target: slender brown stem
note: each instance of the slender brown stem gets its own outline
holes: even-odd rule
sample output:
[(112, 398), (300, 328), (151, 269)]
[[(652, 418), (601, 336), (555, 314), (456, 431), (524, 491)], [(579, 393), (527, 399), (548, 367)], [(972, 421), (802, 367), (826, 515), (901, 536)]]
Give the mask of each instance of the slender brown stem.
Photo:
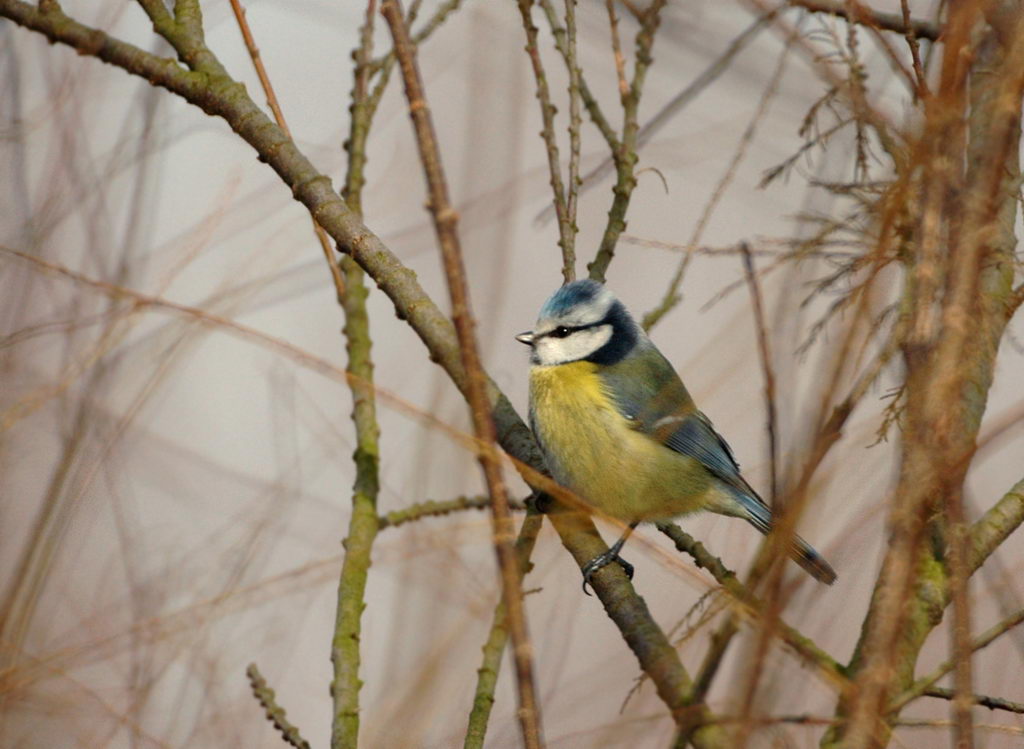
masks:
[(568, 168), (566, 194), (566, 217), (567, 227), (562, 237), (563, 247), (563, 276), (566, 282), (575, 280), (576, 274), (575, 238), (578, 231), (576, 222), (577, 214), (577, 205), (580, 183), (579, 174), (580, 152), (581, 145), (580, 138), (581, 119), (580, 108), (581, 91), (580, 86), (580, 72), (577, 60), (576, 27), (575, 7), (577, 0), (565, 0), (567, 63), (569, 71), (569, 126), (570, 152)]
[[(477, 672), (478, 678), (464, 742), (464, 749), (482, 749), (493, 703), (503, 656), (509, 636), (506, 607), (502, 600), (495, 609), (488, 637), (483, 647), (483, 660)], [(531, 565), (529, 560), (543, 521), (542, 515), (531, 513), (525, 517), (515, 544), (520, 577), (525, 576)]]
[[(289, 137), (290, 132), (269, 77), (264, 66), (261, 55), (246, 19), (246, 12), (240, 0), (229, 0), (245, 44), (276, 122)], [(314, 231), (328, 265), (339, 301), (345, 294), (345, 282), (334, 256), (334, 250), (327, 234), (314, 218), (312, 222)]]
[(575, 279), (575, 259), (573, 222), (569, 214), (565, 188), (562, 180), (560, 160), (554, 122), (556, 108), (553, 104), (538, 44), (538, 29), (532, 19), (532, 0), (518, 0), (518, 6), (527, 40), (526, 51), (530, 60), (536, 83), (536, 96), (540, 104), (542, 120), (541, 136), (545, 144), (554, 206), (559, 228), (559, 244), (561, 248), (563, 261), (562, 273), (565, 283)]
[[(970, 699), (971, 703), (994, 710), (1002, 710), (1019, 714), (1024, 714), (1024, 704), (1015, 702), (1002, 698), (979, 694), (971, 694)], [(957, 694), (955, 690), (937, 687), (929, 687), (923, 694), (930, 697), (948, 700), (953, 700), (957, 698)]]
[[(893, 714), (897, 714), (905, 705), (924, 694), (942, 678), (956, 667), (956, 658), (943, 663), (931, 672), (915, 681), (908, 689), (894, 699), (888, 706), (888, 711)], [(970, 652), (975, 652), (986, 647), (998, 638), (1024, 622), (1024, 608), (1015, 612), (973, 639), (970, 645)]]
[(647, 72), (653, 61), (652, 51), (663, 8), (667, 0), (651, 0), (650, 5), (641, 13), (640, 28), (636, 36), (633, 78), (628, 90), (620, 93), (623, 112), (623, 124), (621, 141), (614, 157), (618, 179), (612, 189), (613, 198), (606, 225), (598, 250), (592, 262), (587, 265), (590, 278), (603, 283), (609, 266), (613, 258), (619, 237), (626, 228), (626, 215), (636, 182), (635, 167), (638, 159), (637, 140), (639, 130), (638, 111)]
[(777, 412), (775, 396), (775, 377), (769, 344), (761, 290), (754, 267), (753, 260), (748, 243), (742, 242), (740, 246), (746, 277), (750, 290), (758, 348), (764, 380), (764, 393), (767, 416), (766, 428), (768, 440), (770, 483), (770, 498), (774, 503), (778, 490), (778, 457)]
[(938, 41), (941, 31), (940, 26), (928, 21), (909, 19), (909, 14), (898, 14), (874, 10), (858, 2), (851, 3), (844, 0), (789, 0), (789, 4), (812, 12), (832, 15), (880, 29), (905, 34), (912, 33), (917, 38)]
[(398, 0), (383, 0), (381, 11), (389, 25), (402, 75), (412, 120), (428, 186), (429, 206), (444, 264), (462, 363), (466, 373), (467, 393), (476, 438), (481, 442), (480, 461), (489, 491), (494, 522), (494, 542), (499, 565), (516, 670), (519, 699), (519, 718), (525, 746), (532, 749), (542, 746), (541, 718), (535, 692), (531, 645), (529, 639), (514, 541), (515, 533), (496, 445), (496, 433), (487, 392), (487, 383), (479, 358), (457, 226), (458, 216), (451, 204), (429, 108), (425, 96), (412, 42)]

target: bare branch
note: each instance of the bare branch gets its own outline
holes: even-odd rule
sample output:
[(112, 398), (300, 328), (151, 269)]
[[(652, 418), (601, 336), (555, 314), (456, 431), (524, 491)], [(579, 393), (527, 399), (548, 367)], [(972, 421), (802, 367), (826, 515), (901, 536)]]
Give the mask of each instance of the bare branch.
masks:
[[(489, 635), (483, 647), (483, 661), (477, 672), (478, 678), (463, 749), (482, 749), (492, 707), (503, 655), (509, 635), (507, 612), (504, 601), (500, 601), (495, 610)], [(530, 557), (543, 521), (542, 515), (529, 513), (523, 522), (516, 543), (516, 550), (520, 579), (530, 570)]]
[[(488, 509), (490, 505), (490, 497), (486, 495), (480, 496), (465, 496), (447, 500), (431, 500), (415, 503), (402, 509), (392, 511), (380, 516), (378, 520), (378, 526), (379, 530), (396, 527), (428, 517), (442, 516), (465, 510), (479, 510)], [(521, 511), (525, 509), (525, 504), (516, 500), (510, 500), (510, 508), (514, 511)]]
[[(887, 710), (893, 714), (897, 714), (905, 705), (922, 695), (956, 666), (955, 659), (945, 662), (928, 674), (914, 681), (912, 685), (890, 703)], [(996, 624), (972, 640), (970, 649), (972, 653), (985, 648), (998, 638), (1024, 621), (1024, 609), (1020, 609)]]
[[(554, 209), (558, 218), (559, 232), (559, 244), (562, 250), (563, 264), (562, 273), (566, 283), (575, 279), (575, 261), (573, 221), (569, 215), (566, 195), (562, 180), (559, 154), (554, 125), (555, 108), (552, 103), (546, 75), (540, 55), (538, 44), (538, 30), (533, 22), (531, 12), (532, 0), (519, 0), (518, 4), (527, 40), (526, 51), (531, 63), (536, 83), (536, 96), (540, 104), (543, 127), (541, 133), (546, 149)], [(575, 65), (574, 48), (567, 43), (567, 60), (571, 59)]]
[(916, 20), (907, 21), (905, 15), (875, 10), (858, 2), (845, 2), (845, 0), (788, 0), (791, 6), (802, 8), (810, 12), (828, 14), (868, 26), (905, 35), (912, 33), (916, 38), (937, 41), (941, 33), (940, 27), (928, 21)]
[(764, 381), (764, 393), (767, 418), (766, 427), (768, 439), (770, 483), (770, 498), (774, 504), (778, 490), (778, 456), (777, 413), (775, 397), (775, 379), (760, 286), (757, 279), (749, 246), (743, 241), (740, 246), (746, 277), (750, 290), (756, 336)]
[(639, 104), (648, 69), (653, 60), (651, 55), (665, 0), (652, 0), (647, 9), (642, 12), (640, 27), (636, 37), (633, 79), (628, 91), (621, 97), (623, 110), (623, 128), (620, 146), (614, 157), (617, 173), (616, 183), (613, 188), (613, 199), (604, 233), (594, 260), (588, 266), (589, 278), (604, 282), (607, 269), (612, 260), (619, 237), (626, 227), (626, 214), (636, 182), (634, 170), (637, 160), (638, 114)]
[[(976, 694), (970, 695), (971, 703), (988, 708), (992, 710), (1002, 710), (1019, 714), (1024, 714), (1024, 704), (1010, 701), (1002, 698)], [(952, 700), (957, 696), (954, 690), (938, 687), (932, 687), (924, 691), (924, 696), (934, 697), (948, 700)]]
[(511, 635), (519, 696), (519, 716), (524, 742), (528, 749), (539, 749), (543, 742), (539, 706), (536, 699), (531, 647), (524, 610), (518, 560), (514, 545), (514, 529), (499, 457), (495, 448), (497, 436), (487, 392), (487, 380), (479, 358), (457, 225), (458, 216), (451, 204), (429, 108), (426, 100), (413, 46), (398, 0), (383, 0), (381, 11), (390, 26), (428, 187), (429, 206), (441, 252), (449, 290), (460, 355), (467, 380), (466, 394), (471, 412), (475, 436), (483, 443), (479, 458), (488, 487), (494, 524), (494, 543), (500, 570), (509, 631)]
[(985, 561), (1002, 543), (1012, 533), (1024, 522), (1024, 478), (1022, 478), (979, 519), (973, 525), (970, 532), (970, 542), (969, 567), (972, 572), (977, 570)]

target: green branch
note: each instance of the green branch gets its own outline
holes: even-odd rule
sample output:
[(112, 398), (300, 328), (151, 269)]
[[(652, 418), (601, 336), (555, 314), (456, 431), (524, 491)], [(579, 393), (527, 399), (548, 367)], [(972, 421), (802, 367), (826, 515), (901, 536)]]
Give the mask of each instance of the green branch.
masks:
[[(464, 744), (465, 749), (483, 749), (490, 714), (495, 700), (494, 696), (500, 671), (502, 657), (509, 638), (506, 605), (500, 600), (495, 609), (488, 637), (482, 648), (483, 660), (477, 672), (478, 678)], [(543, 522), (543, 516), (530, 512), (523, 521), (515, 546), (519, 574), (522, 579), (531, 567), (530, 558)]]
[(299, 729), (287, 720), (286, 711), (277, 703), (274, 690), (269, 687), (255, 663), (250, 663), (246, 670), (254, 696), (263, 708), (266, 716), (280, 733), (285, 742), (297, 749), (310, 749), (310, 745), (301, 735)]

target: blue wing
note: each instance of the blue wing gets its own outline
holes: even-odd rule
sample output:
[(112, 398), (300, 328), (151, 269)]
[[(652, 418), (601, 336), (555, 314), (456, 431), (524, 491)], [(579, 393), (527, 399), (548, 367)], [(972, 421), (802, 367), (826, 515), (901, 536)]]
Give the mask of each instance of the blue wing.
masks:
[(634, 428), (673, 450), (696, 459), (712, 474), (740, 494), (747, 495), (767, 511), (767, 506), (741, 476), (739, 466), (728, 444), (715, 430), (709, 419), (697, 409), (691, 397), (672, 366), (650, 341), (642, 341), (634, 353), (617, 363), (600, 369), (600, 375), (610, 397), (619, 411), (633, 424)]
[[(685, 387), (671, 365), (649, 340), (643, 340), (632, 354), (619, 362), (602, 368), (599, 372), (611, 400), (622, 415), (631, 422), (634, 428), (676, 452), (696, 459), (728, 488), (742, 514), (737, 513), (764, 534), (769, 533), (772, 527), (772, 511), (751, 486), (743, 479), (731, 449), (706, 416), (697, 409)], [(799, 536), (793, 535), (790, 552), (796, 562), (815, 578), (829, 585), (836, 580), (836, 574), (826, 560)]]

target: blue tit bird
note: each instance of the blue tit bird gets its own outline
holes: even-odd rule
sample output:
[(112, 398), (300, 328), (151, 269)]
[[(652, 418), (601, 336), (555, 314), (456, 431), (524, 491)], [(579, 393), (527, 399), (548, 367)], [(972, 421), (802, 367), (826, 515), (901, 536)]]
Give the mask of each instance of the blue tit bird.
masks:
[[(612, 292), (597, 282), (582, 279), (563, 286), (543, 304), (534, 330), (515, 337), (531, 347), (529, 420), (554, 479), (603, 513), (628, 523), (626, 531), (610, 550), (584, 566), (584, 590), (596, 569), (617, 560), (632, 577), (632, 568), (617, 555), (638, 522), (661, 522), (702, 509), (746, 520), (764, 534), (769, 533), (773, 525), (772, 511), (742, 476), (730, 447), (698, 408), (672, 366)], [(837, 576), (826, 560), (799, 536), (793, 536), (790, 556), (815, 579), (831, 585)]]

